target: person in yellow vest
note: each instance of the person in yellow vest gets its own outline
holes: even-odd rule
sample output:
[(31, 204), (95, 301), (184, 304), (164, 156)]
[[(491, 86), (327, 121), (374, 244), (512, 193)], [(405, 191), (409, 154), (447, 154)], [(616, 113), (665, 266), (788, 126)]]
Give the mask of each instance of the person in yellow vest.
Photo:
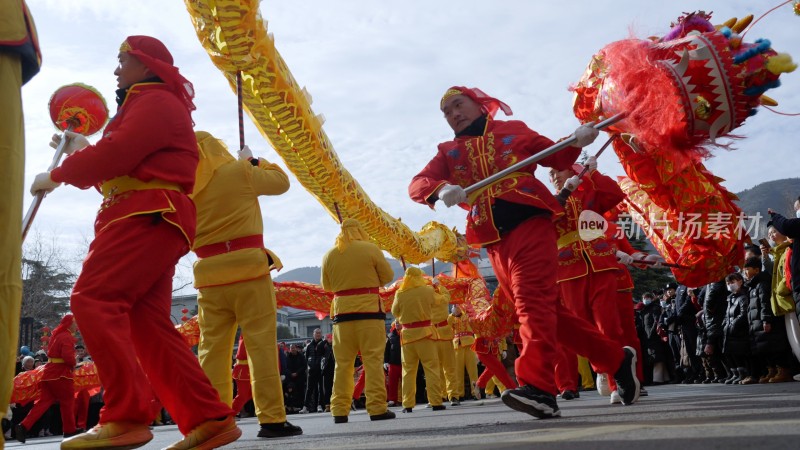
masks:
[(453, 311), (448, 318), (448, 322), (453, 329), (454, 334), (453, 341), (453, 345), (455, 352), (456, 385), (454, 390), (457, 395), (462, 398), (465, 396), (465, 388), (464, 371), (466, 369), (470, 382), (472, 394), (477, 399), (481, 398), (477, 385), (478, 376), (477, 371), (477, 361), (475, 353), (471, 348), (475, 341), (475, 337), (467, 316), (463, 312), (458, 304), (453, 305)]
[(385, 314), (379, 294), (379, 288), (393, 280), (394, 273), (380, 248), (372, 242), (357, 220), (347, 218), (342, 222), (340, 234), (336, 237), (336, 244), (323, 258), (321, 273), (322, 288), (335, 294), (330, 310), (333, 321), (333, 351), (336, 359), (330, 410), (335, 423), (347, 423), (351, 408), (354, 385), (354, 364), (357, 354), (361, 353), (366, 385), (366, 407), (372, 421), (394, 419), (396, 414), (388, 410), (386, 389), (384, 381), (383, 362), (385, 343)]
[(428, 285), (421, 270), (416, 267), (409, 267), (406, 271), (402, 284), (396, 293), (392, 309), (392, 313), (401, 325), (402, 359), (403, 372), (402, 381), (403, 412), (411, 413), (416, 403), (416, 380), (418, 367), (421, 362), (425, 374), (427, 397), (434, 411), (447, 409), (442, 403), (440, 370), (435, 341), (433, 339), (435, 333), (431, 319), (431, 310), (436, 301), (436, 294), (433, 287)]
[(261, 426), (257, 437), (275, 438), (302, 434), (302, 429), (287, 422), (278, 363), (276, 298), (269, 270), (282, 268), (279, 258), (264, 247), (262, 214), (257, 198), (262, 195), (280, 195), (289, 189), (289, 179), (280, 167), (263, 159), (253, 157), (251, 150), (246, 146), (239, 151), (237, 161), (228, 151), (224, 143), (203, 130), (196, 134), (200, 156), (194, 192), (191, 196), (197, 208), (197, 230), (193, 249), (198, 258), (194, 265), (195, 286), (198, 290), (198, 315), (201, 334), (198, 353), (200, 363), (224, 403), (232, 404), (232, 379), (230, 369), (237, 324), (241, 327), (247, 350), (247, 358), (256, 413)]
[(442, 396), (450, 401), (450, 406), (456, 406), (460, 405), (458, 396), (455, 391), (456, 383), (456, 373), (455, 352), (452, 343), (454, 336), (452, 327), (448, 321), (450, 295), (447, 289), (434, 281), (435, 285), (435, 290), (436, 302), (431, 311), (431, 320), (435, 330), (434, 339), (440, 364), (440, 377), (443, 381), (442, 386), (443, 387)]
[[(0, 188), (0, 229), (7, 231), (0, 234), (0, 252), (3, 256), (3, 263), (0, 267), (0, 302), (3, 306), (3, 312), (0, 316), (0, 348), (9, 349), (17, 345), (22, 296), (21, 256), (22, 252), (21, 232), (10, 232), (22, 229), (25, 149), (24, 128), (21, 87), (38, 73), (41, 63), (41, 58), (35, 25), (24, 0), (1, 0), (0, 6), (0, 103)], [(0, 364), (0, 411), (6, 411), (12, 390), (14, 374), (14, 359), (7, 350), (6, 356)], [(3, 447), (3, 438), (0, 434), (0, 447)]]

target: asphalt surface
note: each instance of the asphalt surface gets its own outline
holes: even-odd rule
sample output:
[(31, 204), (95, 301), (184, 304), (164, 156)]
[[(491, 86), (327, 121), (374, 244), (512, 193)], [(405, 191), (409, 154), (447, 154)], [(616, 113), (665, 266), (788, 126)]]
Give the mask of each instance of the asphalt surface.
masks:
[[(800, 449), (800, 382), (743, 386), (709, 385), (670, 385), (647, 388), (650, 395), (631, 406), (609, 405), (607, 397), (601, 397), (595, 392), (582, 392), (580, 398), (570, 401), (559, 400), (562, 418), (539, 420), (508, 408), (498, 399), (484, 400), (482, 406), (471, 400), (435, 413), (421, 404), (410, 414), (404, 414), (396, 407), (397, 419), (371, 422), (365, 410), (351, 413), (349, 424), (334, 424), (330, 414), (322, 413), (289, 416), (289, 421), (303, 428), (303, 436), (270, 440), (256, 438), (259, 426), (255, 417), (238, 421), (244, 436), (224, 449), (374, 449), (393, 448), (544, 449), (668, 449), (672, 450), (711, 449)], [(154, 438), (144, 449), (160, 449), (182, 438), (174, 425), (153, 428)], [(61, 437), (28, 439), (27, 445), (13, 441), (5, 443), (8, 449), (58, 449)]]

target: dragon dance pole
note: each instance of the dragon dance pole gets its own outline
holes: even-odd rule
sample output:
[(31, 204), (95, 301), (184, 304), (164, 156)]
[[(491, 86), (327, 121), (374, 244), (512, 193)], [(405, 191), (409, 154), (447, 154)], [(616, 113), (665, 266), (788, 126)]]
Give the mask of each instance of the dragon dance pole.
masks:
[[(22, 231), (22, 240), (23, 243), (41, 204), (46, 194), (44, 191), (38, 191), (23, 220)], [(53, 159), (47, 171), (51, 171), (57, 167), (64, 153), (64, 148), (68, 138), (67, 138), (66, 132), (62, 136), (62, 138), (56, 149)], [(73, 131), (74, 124), (70, 123), (66, 131)]]
[[(574, 144), (576, 140), (575, 135), (571, 136), (536, 154), (478, 182), (465, 188), (465, 190), (468, 195), (503, 178), (512, 173), (529, 165), (537, 162)], [(625, 113), (620, 113), (593, 125), (594, 129), (601, 130), (625, 118)]]
[(245, 144), (243, 113), (243, 102), (242, 83), (243, 83), (241, 71), (237, 71), (237, 76), (236, 80), (237, 88), (237, 98), (238, 120), (239, 138), (240, 150), (244, 148)]
[[(559, 192), (556, 196), (556, 198), (562, 206), (565, 205), (572, 192), (568, 188), (564, 187)], [(604, 151), (613, 141), (620, 136), (616, 134), (611, 136), (607, 141), (595, 155), (594, 155), (597, 159)], [(584, 167), (581, 172), (576, 178), (581, 179), (587, 172), (588, 174), (589, 167)]]

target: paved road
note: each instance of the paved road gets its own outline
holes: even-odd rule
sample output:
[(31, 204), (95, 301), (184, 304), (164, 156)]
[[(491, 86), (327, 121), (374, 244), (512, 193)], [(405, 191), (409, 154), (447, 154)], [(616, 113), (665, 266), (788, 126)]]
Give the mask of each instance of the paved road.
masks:
[[(334, 424), (329, 414), (292, 415), (289, 421), (304, 428), (304, 436), (275, 440), (256, 439), (258, 424), (255, 418), (243, 419), (239, 423), (244, 433), (241, 439), (225, 449), (345, 449), (406, 448), (535, 449), (662, 449), (679, 450), (702, 449), (800, 449), (800, 382), (768, 385), (733, 386), (717, 385), (686, 385), (651, 387), (649, 396), (632, 406), (609, 405), (608, 400), (594, 392), (583, 393), (580, 399), (559, 402), (563, 417), (558, 419), (538, 420), (505, 407), (499, 399), (485, 400), (482, 407), (471, 401), (438, 413), (418, 406), (412, 414), (399, 414), (396, 420), (371, 423), (364, 410), (352, 413), (349, 424)], [(154, 428), (154, 440), (144, 449), (159, 449), (181, 438), (175, 426)], [(8, 449), (58, 449), (59, 437), (31, 439), (24, 445), (15, 441), (6, 443)]]

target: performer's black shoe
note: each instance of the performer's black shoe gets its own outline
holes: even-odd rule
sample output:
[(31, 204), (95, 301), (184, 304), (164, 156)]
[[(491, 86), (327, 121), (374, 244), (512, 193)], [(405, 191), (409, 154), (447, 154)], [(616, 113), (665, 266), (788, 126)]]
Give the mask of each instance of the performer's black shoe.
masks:
[(556, 401), (555, 396), (530, 385), (526, 385), (513, 389), (505, 390), (501, 395), (501, 399), (506, 405), (515, 410), (529, 414), (540, 419), (560, 417), (561, 414)]
[(26, 442), (27, 432), (26, 428), (21, 424), (17, 424), (14, 429), (15, 433), (15, 439), (20, 442), (24, 444)]
[(442, 404), (440, 405), (436, 405), (432, 406), (432, 410), (434, 411), (438, 411), (445, 410), (446, 408), (446, 406)]
[(371, 421), (385, 420), (397, 418), (394, 412), (387, 410), (386, 412), (381, 414), (375, 415), (371, 415), (370, 418)]
[(75, 432), (71, 433), (64, 433), (62, 437), (67, 438), (81, 434), (85, 432), (85, 429), (81, 428), (77, 428)]
[(411, 413), (413, 412), (413, 408), (404, 408), (403, 411), (403, 413)]
[(334, 422), (335, 424), (348, 423), (348, 416), (333, 416)]
[(566, 390), (561, 393), (561, 398), (564, 400), (572, 400), (578, 397), (579, 395), (574, 391), (570, 390)]
[(261, 428), (258, 433), (258, 437), (269, 438), (275, 438), (299, 435), (303, 434), (301, 428), (293, 425), (287, 421), (288, 422), (269, 424), (261, 424)]
[(636, 367), (637, 357), (636, 352), (632, 347), (624, 346), (625, 356), (618, 370), (613, 376), (617, 386), (617, 391), (621, 398), (624, 405), (629, 405), (634, 403), (639, 399), (640, 393), (640, 383), (636, 375)]

